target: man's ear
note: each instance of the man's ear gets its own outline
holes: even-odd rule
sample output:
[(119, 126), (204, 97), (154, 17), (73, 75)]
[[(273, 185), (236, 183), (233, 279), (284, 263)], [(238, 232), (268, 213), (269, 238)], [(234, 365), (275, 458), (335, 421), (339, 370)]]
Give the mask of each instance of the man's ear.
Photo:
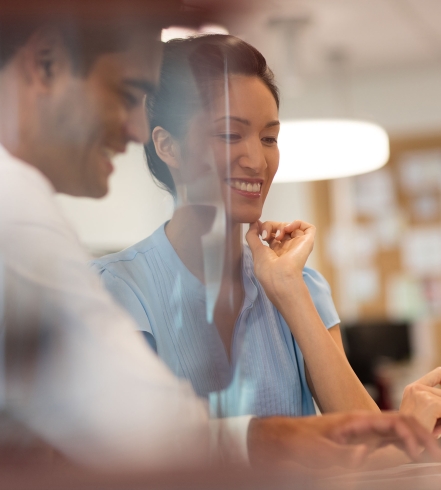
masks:
[(159, 126), (154, 128), (152, 135), (152, 139), (155, 146), (156, 152), (159, 157), (170, 167), (178, 169), (180, 165), (179, 162), (179, 149), (176, 141), (168, 131)]
[(71, 64), (61, 33), (55, 29), (49, 28), (42, 28), (33, 33), (24, 48), (23, 68), (28, 82), (35, 84), (43, 91), (49, 90), (62, 73), (71, 68)]

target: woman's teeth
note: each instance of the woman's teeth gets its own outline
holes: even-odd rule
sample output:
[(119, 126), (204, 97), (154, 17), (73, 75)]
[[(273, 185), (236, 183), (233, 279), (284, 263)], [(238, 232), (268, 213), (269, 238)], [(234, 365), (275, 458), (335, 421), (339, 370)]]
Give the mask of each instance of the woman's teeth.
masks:
[(233, 186), (235, 189), (251, 193), (256, 193), (260, 192), (261, 187), (261, 183), (255, 183), (253, 184), (245, 182), (241, 182), (237, 180), (233, 182)]

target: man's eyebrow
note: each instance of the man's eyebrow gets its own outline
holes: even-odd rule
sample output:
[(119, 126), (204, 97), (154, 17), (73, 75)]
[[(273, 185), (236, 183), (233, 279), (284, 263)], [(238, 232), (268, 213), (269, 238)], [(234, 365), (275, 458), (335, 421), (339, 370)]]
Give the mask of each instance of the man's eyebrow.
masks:
[(140, 90), (145, 93), (149, 95), (150, 95), (156, 92), (157, 88), (155, 84), (146, 80), (130, 79), (124, 79), (123, 82), (124, 84)]

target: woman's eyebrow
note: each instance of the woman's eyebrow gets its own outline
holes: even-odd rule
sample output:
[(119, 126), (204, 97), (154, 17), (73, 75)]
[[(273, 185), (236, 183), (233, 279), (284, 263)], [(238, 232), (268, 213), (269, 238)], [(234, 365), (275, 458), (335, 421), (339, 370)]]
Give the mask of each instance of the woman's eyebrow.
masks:
[(273, 127), (276, 126), (280, 126), (280, 121), (278, 120), (273, 120), (266, 124), (265, 128)]
[[(216, 122), (227, 119), (229, 120), (233, 120), (248, 126), (251, 126), (251, 122), (249, 120), (235, 116), (224, 116), (219, 118), (214, 122)], [(265, 125), (265, 128), (267, 128), (280, 125), (280, 121), (278, 120), (274, 120), (269, 122)]]
[(252, 125), (251, 124), (249, 120), (245, 119), (235, 116), (224, 116), (215, 120), (215, 122), (228, 119), (229, 120), (233, 120), (248, 126)]

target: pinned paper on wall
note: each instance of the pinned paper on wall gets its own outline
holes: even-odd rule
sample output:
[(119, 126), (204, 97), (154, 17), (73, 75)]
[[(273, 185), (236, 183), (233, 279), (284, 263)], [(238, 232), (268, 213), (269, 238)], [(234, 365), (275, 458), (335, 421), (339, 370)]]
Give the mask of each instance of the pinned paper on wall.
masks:
[(372, 226), (372, 230), (378, 238), (379, 246), (385, 250), (390, 250), (398, 245), (402, 232), (405, 228), (406, 224), (406, 220), (403, 214), (396, 210), (392, 210), (380, 216), (379, 216)]
[(424, 195), (416, 197), (412, 200), (411, 204), (411, 208), (412, 214), (414, 219), (418, 221), (429, 221), (437, 219), (439, 215), (440, 209), (440, 205), (439, 198), (434, 195)]
[(354, 235), (353, 230), (349, 229), (346, 227), (337, 225), (333, 225), (329, 229), (326, 240), (326, 253), (331, 264), (336, 268), (346, 265), (351, 262), (351, 258), (353, 255), (353, 241)]
[(354, 197), (357, 213), (362, 216), (371, 217), (377, 217), (396, 208), (396, 199), (393, 178), (391, 171), (387, 168), (382, 169), (368, 174), (359, 176), (355, 178), (355, 193)]
[(350, 287), (356, 300), (361, 303), (372, 301), (377, 297), (380, 292), (380, 277), (378, 271), (374, 268), (363, 268), (365, 269), (352, 270), (350, 276)]
[(399, 175), (400, 183), (404, 190), (410, 193), (415, 193), (426, 192), (431, 189), (441, 189), (441, 149), (431, 149), (433, 150), (415, 151), (404, 152), (398, 163), (399, 167)]
[(401, 254), (403, 265), (409, 273), (413, 274), (417, 277), (431, 277), (441, 274), (441, 227), (437, 226), (429, 227), (420, 226), (411, 228), (405, 232), (403, 238), (400, 242), (401, 248)]
[(390, 277), (386, 285), (386, 311), (389, 318), (397, 320), (412, 320), (420, 318), (425, 315), (428, 309), (428, 305), (425, 296), (422, 282), (417, 280), (406, 274), (396, 274)]
[(359, 225), (355, 227), (354, 246), (355, 258), (357, 265), (369, 265), (373, 262), (378, 250), (378, 234), (374, 232), (374, 227), (371, 225)]
[(378, 250), (379, 242), (378, 236), (372, 225), (361, 225), (355, 226), (349, 229), (347, 227), (334, 225), (329, 231), (326, 243), (327, 247), (327, 255), (333, 266), (337, 267), (355, 262), (359, 265), (371, 265)]
[(426, 279), (423, 283), (425, 295), (427, 301), (430, 306), (431, 312), (438, 315), (441, 315), (441, 278), (432, 278)]

